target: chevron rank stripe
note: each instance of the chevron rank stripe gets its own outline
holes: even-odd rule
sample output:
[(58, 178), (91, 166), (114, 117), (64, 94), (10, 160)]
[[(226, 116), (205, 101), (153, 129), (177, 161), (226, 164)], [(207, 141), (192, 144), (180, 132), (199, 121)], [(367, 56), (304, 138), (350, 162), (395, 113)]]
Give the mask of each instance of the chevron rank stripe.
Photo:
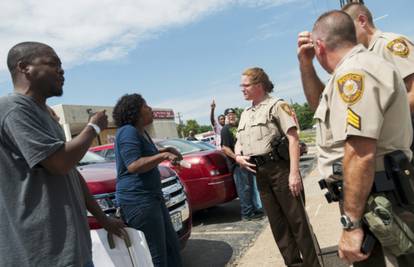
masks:
[(355, 128), (356, 129), (361, 130), (361, 117), (350, 108), (348, 108), (347, 111), (347, 124)]

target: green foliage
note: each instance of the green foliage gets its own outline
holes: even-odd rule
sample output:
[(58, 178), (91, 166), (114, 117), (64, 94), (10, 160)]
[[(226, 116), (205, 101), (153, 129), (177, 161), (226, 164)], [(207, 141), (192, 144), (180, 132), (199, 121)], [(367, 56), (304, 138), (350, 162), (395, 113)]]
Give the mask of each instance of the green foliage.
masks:
[(212, 127), (209, 125), (199, 125), (197, 121), (192, 119), (186, 121), (185, 124), (179, 125), (177, 125), (177, 131), (180, 138), (184, 138), (189, 136), (189, 132), (192, 130), (193, 130), (195, 134), (202, 133), (210, 131), (212, 131)]
[(205, 132), (212, 131), (212, 127), (209, 125), (200, 125), (199, 129), (199, 133), (203, 133)]
[(298, 104), (299, 103), (294, 103), (292, 106), (292, 107), (295, 111), (296, 115), (300, 125), (301, 130), (308, 129), (312, 128), (314, 121), (313, 119), (314, 113), (310, 108), (307, 102), (302, 105)]
[(300, 140), (308, 144), (315, 144), (316, 135), (316, 131), (311, 129), (310, 129), (299, 132), (299, 136)]
[(238, 119), (240, 119), (241, 115), (241, 113), (245, 110), (242, 108), (237, 107), (235, 108), (234, 108)]

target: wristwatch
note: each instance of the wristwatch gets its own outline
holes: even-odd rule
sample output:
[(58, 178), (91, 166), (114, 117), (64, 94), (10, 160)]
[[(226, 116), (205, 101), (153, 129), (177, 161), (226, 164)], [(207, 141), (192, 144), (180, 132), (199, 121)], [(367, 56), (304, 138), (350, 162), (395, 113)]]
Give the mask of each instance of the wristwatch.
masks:
[(345, 214), (340, 217), (340, 221), (342, 225), (344, 230), (352, 230), (361, 227), (361, 220), (353, 221)]
[(101, 131), (100, 127), (97, 125), (93, 123), (90, 123), (90, 122), (86, 125), (89, 126), (92, 128), (93, 128), (97, 135), (99, 135)]

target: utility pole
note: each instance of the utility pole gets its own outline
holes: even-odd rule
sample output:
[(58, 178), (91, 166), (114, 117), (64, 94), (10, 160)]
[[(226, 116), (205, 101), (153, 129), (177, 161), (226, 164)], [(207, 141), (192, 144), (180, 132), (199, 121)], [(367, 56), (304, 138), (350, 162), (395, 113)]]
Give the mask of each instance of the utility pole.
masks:
[(340, 0), (340, 6), (342, 7), (346, 4), (350, 3), (355, 2), (359, 3), (364, 4), (364, 1), (362, 0)]
[(184, 124), (182, 120), (182, 114), (179, 112), (178, 111), (176, 117), (178, 118), (179, 122), (180, 130), (180, 134), (183, 139), (184, 137), (184, 133), (183, 128)]

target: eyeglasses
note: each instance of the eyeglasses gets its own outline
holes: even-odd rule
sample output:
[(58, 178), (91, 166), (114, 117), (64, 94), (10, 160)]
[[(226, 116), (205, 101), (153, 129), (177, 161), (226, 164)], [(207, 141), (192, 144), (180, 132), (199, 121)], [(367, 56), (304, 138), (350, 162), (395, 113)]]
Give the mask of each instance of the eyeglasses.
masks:
[(240, 84), (240, 87), (245, 88), (247, 88), (253, 85), (258, 84), (256, 83), (252, 83), (248, 84)]

